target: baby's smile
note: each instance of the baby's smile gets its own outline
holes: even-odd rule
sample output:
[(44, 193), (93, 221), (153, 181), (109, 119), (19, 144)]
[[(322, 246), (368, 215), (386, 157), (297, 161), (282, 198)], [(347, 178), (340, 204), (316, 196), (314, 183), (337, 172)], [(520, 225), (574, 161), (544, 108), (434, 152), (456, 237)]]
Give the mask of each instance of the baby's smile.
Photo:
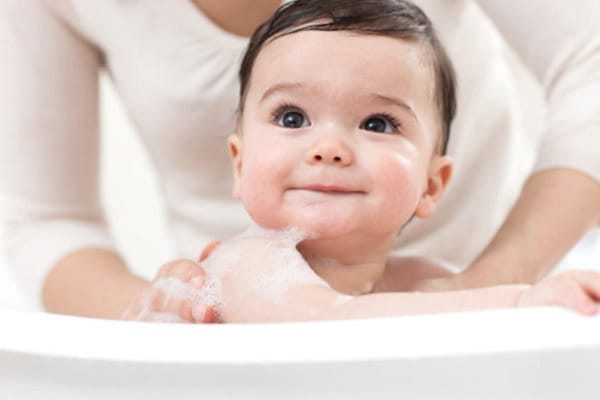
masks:
[(335, 204), (341, 205), (340, 201), (354, 201), (364, 197), (367, 193), (363, 191), (352, 190), (349, 188), (341, 186), (309, 185), (310, 186), (303, 187), (291, 188), (286, 190), (286, 194), (289, 199), (294, 199), (301, 202), (295, 206), (309, 206), (331, 202)]
[(314, 192), (333, 195), (343, 195), (362, 194), (366, 194), (366, 192), (361, 190), (357, 190), (345, 185), (334, 185), (314, 184), (302, 186), (297, 187), (293, 187), (287, 190), (298, 191), (303, 191)]

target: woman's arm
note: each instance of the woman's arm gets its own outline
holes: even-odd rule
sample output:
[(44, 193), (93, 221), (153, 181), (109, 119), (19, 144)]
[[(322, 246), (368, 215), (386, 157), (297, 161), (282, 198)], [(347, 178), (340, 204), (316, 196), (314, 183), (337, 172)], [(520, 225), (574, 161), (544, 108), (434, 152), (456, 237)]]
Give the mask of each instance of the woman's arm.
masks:
[[(77, 33), (76, 29), (60, 17), (62, 12), (68, 12), (68, 2), (7, 0), (0, 2), (0, 53), (3, 61), (0, 66), (0, 178), (4, 232), (3, 243), (7, 259), (27, 296), (40, 306), (54, 312), (99, 317), (118, 318), (144, 289), (154, 294), (150, 284), (131, 274), (115, 250), (104, 220), (99, 191), (98, 75), (101, 62), (100, 52)], [(181, 301), (175, 301), (164, 305), (178, 312)], [(203, 274), (196, 266), (194, 273)]]
[[(99, 195), (98, 73), (100, 66), (100, 53), (57, 16), (59, 2), (6, 0), (0, 3), (0, 51), (4, 60), (0, 66), (0, 119), (0, 179), (5, 233), (4, 240), (8, 262), (15, 270), (15, 275), (30, 299), (42, 307), (42, 290), (46, 277), (55, 265), (70, 254), (85, 248), (101, 248), (112, 251), (113, 247), (103, 218)], [(84, 261), (80, 265), (81, 271), (88, 271), (96, 263)], [(65, 284), (61, 295), (67, 296), (76, 287)], [(72, 302), (85, 310), (86, 302), (71, 298)], [(107, 291), (98, 297), (109, 297)], [(51, 298), (56, 291), (50, 291)]]
[(534, 174), (527, 182), (517, 203), (491, 243), (466, 271), (453, 277), (440, 279), (423, 280), (414, 287), (419, 290), (430, 291), (453, 290), (502, 284), (521, 283), (534, 283), (547, 274), (586, 231), (600, 224), (600, 184), (588, 176), (577, 171), (565, 169), (554, 169)]
[(600, 184), (588, 176), (576, 171), (564, 169), (553, 169), (538, 173), (529, 178), (517, 203), (492, 242), (462, 276), (465, 287), (469, 287), (469, 280), (485, 285), (503, 283), (532, 283), (537, 281), (549, 272), (567, 252), (587, 231), (600, 223)]
[(126, 308), (149, 286), (148, 282), (129, 273), (125, 264), (116, 253), (102, 249), (94, 249), (90, 248), (77, 251), (66, 256), (53, 267), (46, 280), (43, 289), (43, 303), (48, 311), (58, 313), (114, 319), (120, 318)]
[[(600, 223), (600, 91), (600, 26), (597, 22), (600, 18), (600, 3), (594, 0), (569, 1), (565, 0), (552, 1), (534, 0), (525, 2), (514, 0), (507, 1), (479, 0), (481, 6), (526, 65), (543, 85), (548, 103), (547, 120), (534, 172), (527, 181), (512, 211), (491, 243), (465, 272), (454, 278), (423, 282), (420, 288), (424, 290), (444, 290), (507, 283), (531, 283), (546, 275), (586, 231)], [(536, 29), (531, 29), (531, 21), (535, 21)]]

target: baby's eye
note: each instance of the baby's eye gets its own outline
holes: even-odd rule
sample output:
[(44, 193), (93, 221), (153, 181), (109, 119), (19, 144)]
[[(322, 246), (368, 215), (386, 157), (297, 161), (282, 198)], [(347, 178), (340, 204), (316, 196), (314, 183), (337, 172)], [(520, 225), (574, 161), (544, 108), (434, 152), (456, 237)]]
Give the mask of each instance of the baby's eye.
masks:
[(390, 134), (398, 132), (398, 128), (399, 124), (396, 119), (391, 116), (387, 115), (376, 115), (368, 118), (360, 124), (360, 128), (362, 129), (379, 133), (385, 133)]
[(295, 109), (286, 109), (288, 110), (277, 111), (274, 116), (277, 124), (282, 127), (286, 128), (295, 129), (301, 128), (309, 126), (309, 120), (302, 111)]

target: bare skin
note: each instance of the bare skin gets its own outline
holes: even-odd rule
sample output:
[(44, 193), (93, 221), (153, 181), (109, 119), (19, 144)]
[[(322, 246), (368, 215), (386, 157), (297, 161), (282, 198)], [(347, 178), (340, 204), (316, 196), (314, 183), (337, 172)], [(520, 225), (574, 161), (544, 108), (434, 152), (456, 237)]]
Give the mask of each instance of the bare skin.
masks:
[[(404, 286), (411, 290), (421, 277), (442, 276), (445, 272), (435, 264), (423, 265), (429, 270), (423, 274), (415, 263), (425, 260), (407, 259), (406, 270), (399, 268), (387, 275), (377, 284), (374, 292), (356, 296), (340, 292), (318, 280), (289, 285), (277, 298), (263, 295), (262, 277), (274, 274), (277, 269), (287, 269), (285, 265), (274, 265), (268, 261), (279, 244), (261, 236), (248, 239), (230, 241), (226, 261), (229, 265), (220, 277), (222, 294), (220, 313), (223, 322), (275, 322), (372, 318), (476, 310), (555, 305), (563, 306), (586, 316), (595, 315), (598, 311), (598, 302), (600, 298), (600, 273), (593, 271), (570, 271), (545, 279), (534, 285), (503, 285), (485, 288), (458, 290), (435, 293), (401, 292), (390, 292), (383, 289), (397, 290)], [(402, 268), (402, 259), (389, 263)]]
[(43, 290), (43, 299), (46, 309), (51, 312), (83, 316), (90, 316), (113, 319), (118, 319), (125, 308), (131, 303), (135, 296), (146, 288), (148, 283), (142, 279), (131, 274), (127, 269), (123, 260), (116, 254), (107, 250), (90, 248), (81, 250), (66, 256), (56, 265), (47, 277)]
[(223, 29), (239, 36), (249, 37), (257, 27), (271, 15), (278, 7), (282, 2), (279, 0), (193, 0), (196, 6), (217, 25)]

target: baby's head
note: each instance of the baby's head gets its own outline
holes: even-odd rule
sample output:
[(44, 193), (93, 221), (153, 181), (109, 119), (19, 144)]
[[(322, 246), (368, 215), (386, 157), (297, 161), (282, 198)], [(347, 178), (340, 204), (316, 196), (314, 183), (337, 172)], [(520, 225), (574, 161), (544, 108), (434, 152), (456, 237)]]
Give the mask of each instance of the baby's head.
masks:
[(398, 0), (297, 0), (285, 5), (254, 33), (242, 63), (238, 131), (228, 139), (235, 175), (234, 194), (239, 196), (254, 221), (267, 228), (278, 229), (294, 226), (323, 238), (334, 238), (352, 235), (375, 237), (394, 235), (412, 215), (426, 217), (433, 212), (451, 174), (451, 161), (445, 154), (452, 120), (455, 112), (454, 74), (452, 67), (425, 14), (409, 2)]

